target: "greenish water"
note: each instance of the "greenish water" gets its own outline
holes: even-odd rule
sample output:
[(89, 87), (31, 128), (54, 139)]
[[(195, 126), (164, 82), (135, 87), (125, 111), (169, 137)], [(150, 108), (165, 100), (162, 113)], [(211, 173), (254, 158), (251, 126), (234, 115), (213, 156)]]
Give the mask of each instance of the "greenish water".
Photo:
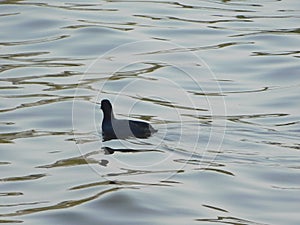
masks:
[[(82, 2), (0, 1), (0, 223), (43, 224), (217, 224), (299, 224), (300, 180), (299, 104), (300, 71), (299, 56), (300, 30), (299, 23), (300, 2), (295, 0), (275, 1), (222, 1), (213, 0), (180, 2), (160, 1), (94, 1)], [(98, 104), (104, 98), (111, 99), (117, 118), (129, 117), (149, 121), (159, 131), (149, 138), (103, 141), (100, 126), (103, 117)]]

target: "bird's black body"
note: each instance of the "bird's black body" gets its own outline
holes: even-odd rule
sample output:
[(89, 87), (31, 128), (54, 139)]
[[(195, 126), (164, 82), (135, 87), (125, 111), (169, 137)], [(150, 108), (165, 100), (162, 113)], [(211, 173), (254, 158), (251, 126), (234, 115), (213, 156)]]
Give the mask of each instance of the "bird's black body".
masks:
[(102, 130), (103, 136), (105, 140), (114, 139), (120, 139), (130, 137), (145, 138), (149, 137), (153, 133), (157, 131), (148, 123), (147, 122), (130, 120), (116, 119), (114, 116), (112, 106), (110, 102), (110, 101), (105, 99), (101, 101), (101, 108), (103, 112), (104, 115), (102, 123)]

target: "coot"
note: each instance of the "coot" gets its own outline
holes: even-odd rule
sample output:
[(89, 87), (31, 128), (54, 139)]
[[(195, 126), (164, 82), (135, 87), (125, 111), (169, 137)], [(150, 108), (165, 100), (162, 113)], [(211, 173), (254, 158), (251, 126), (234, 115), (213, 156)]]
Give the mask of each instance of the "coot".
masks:
[(142, 138), (146, 138), (150, 136), (157, 131), (148, 123), (147, 122), (131, 120), (115, 119), (113, 111), (112, 106), (109, 100), (105, 99), (101, 101), (101, 108), (103, 112), (104, 115), (102, 123), (102, 131), (104, 139), (105, 140), (132, 137)]

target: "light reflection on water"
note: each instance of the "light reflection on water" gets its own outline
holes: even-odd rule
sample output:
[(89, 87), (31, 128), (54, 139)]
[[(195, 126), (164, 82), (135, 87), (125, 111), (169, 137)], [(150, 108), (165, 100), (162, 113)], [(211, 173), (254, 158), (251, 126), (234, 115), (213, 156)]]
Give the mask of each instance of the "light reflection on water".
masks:
[[(299, 49), (299, 2), (294, 0), (284, 1), (213, 1), (170, 2), (158, 1), (91, 1), (87, 3), (4, 1), (0, 3), (1, 34), (0, 39), (0, 153), (0, 223), (47, 224), (270, 224), (299, 224), (299, 148)], [(104, 98), (112, 99), (116, 115), (120, 118), (130, 117), (148, 121), (160, 131), (147, 139), (135, 139), (103, 141), (100, 128), (102, 114), (97, 103)]]

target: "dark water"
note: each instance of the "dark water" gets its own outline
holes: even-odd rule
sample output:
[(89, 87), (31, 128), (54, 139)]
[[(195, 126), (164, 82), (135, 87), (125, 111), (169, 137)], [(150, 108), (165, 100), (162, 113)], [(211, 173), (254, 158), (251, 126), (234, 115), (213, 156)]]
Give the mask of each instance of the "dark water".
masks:
[[(300, 182), (299, 100), (300, 74), (299, 54), (300, 50), (300, 2), (296, 0), (274, 1), (211, 1), (172, 2), (168, 1), (94, 1), (82, 2), (0, 1), (0, 8), (0, 179), (0, 223), (45, 224), (257, 224), (299, 224)], [(150, 138), (103, 141), (100, 126), (102, 118), (98, 103), (105, 98), (112, 100), (117, 118), (129, 117), (148, 121), (159, 131)]]

